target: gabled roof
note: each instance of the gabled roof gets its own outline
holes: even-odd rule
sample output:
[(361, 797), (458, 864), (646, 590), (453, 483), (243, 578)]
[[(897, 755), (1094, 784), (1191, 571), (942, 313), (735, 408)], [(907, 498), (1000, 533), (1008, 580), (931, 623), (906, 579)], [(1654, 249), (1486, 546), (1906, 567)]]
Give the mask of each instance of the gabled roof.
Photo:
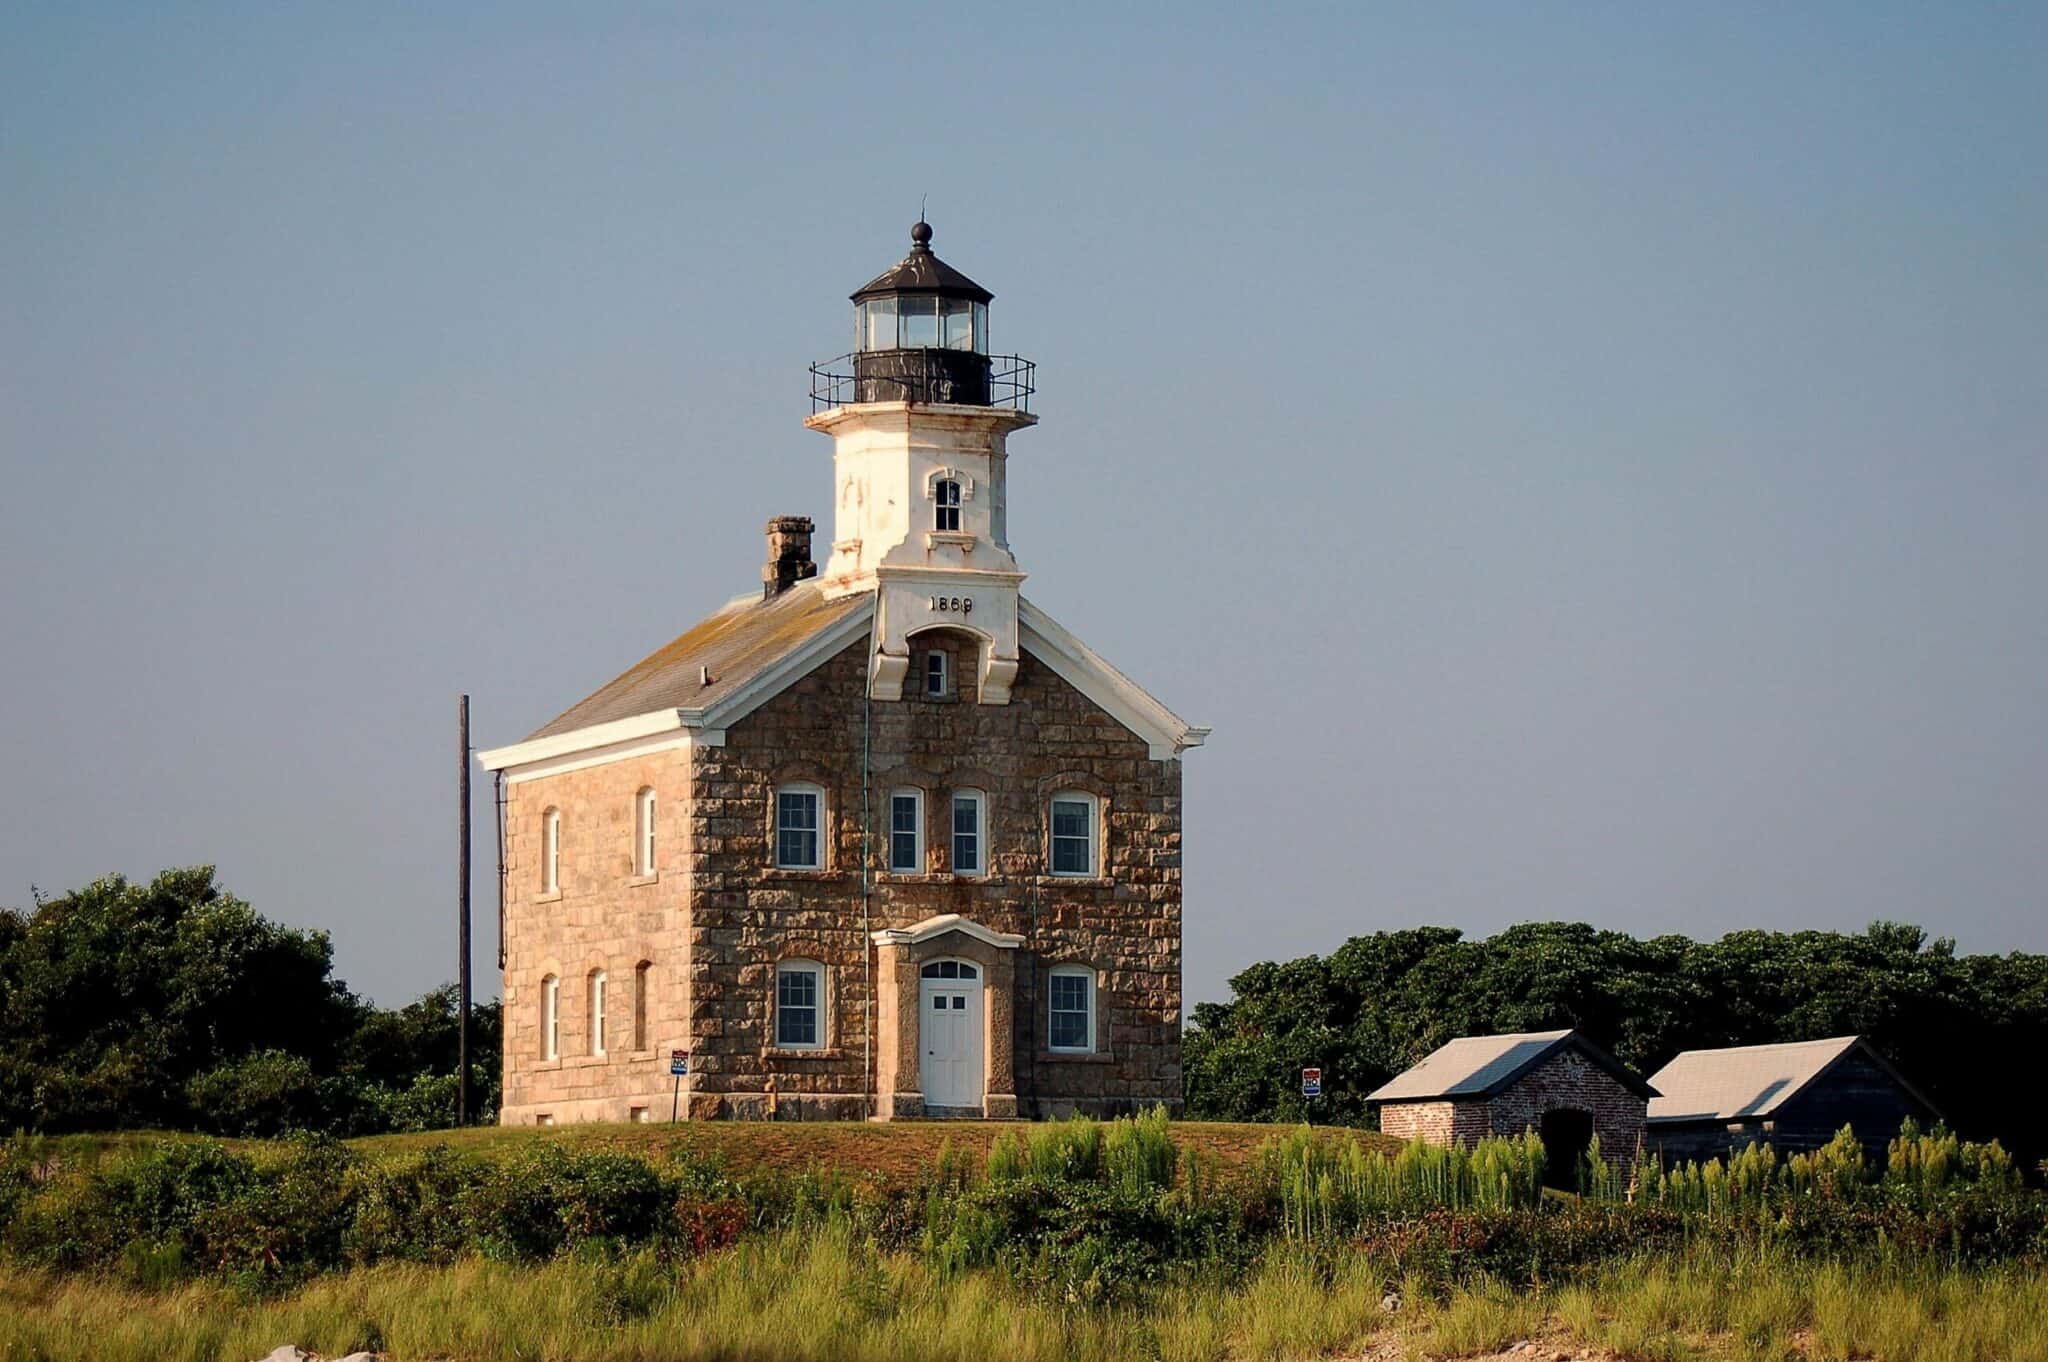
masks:
[[(747, 688), (759, 675), (840, 625), (864, 625), (873, 603), (873, 593), (858, 593), (827, 600), (815, 579), (803, 581), (770, 598), (736, 600), (645, 658), (530, 735), (527, 741), (571, 732), (607, 722), (666, 709), (711, 711)], [(848, 641), (859, 631), (848, 630)]]
[(1368, 1096), (1367, 1101), (1387, 1102), (1487, 1097), (1504, 1089), (1558, 1052), (1568, 1048), (1577, 1050), (1640, 1096), (1654, 1097), (1654, 1089), (1615, 1058), (1571, 1029), (1554, 1031), (1459, 1038), (1448, 1042)]
[[(817, 579), (807, 579), (768, 599), (739, 598), (639, 662), (518, 743), (478, 753), (484, 768), (498, 770), (679, 730), (716, 731), (741, 718), (868, 632), (876, 598), (872, 589), (827, 597)], [(1186, 723), (1031, 603), (1019, 599), (1020, 646), (1150, 745), (1154, 759), (1168, 759), (1203, 743), (1210, 729)]]
[(1901, 1088), (1931, 1112), (1935, 1108), (1858, 1036), (1810, 1041), (1682, 1052), (1650, 1079), (1660, 1095), (1651, 1102), (1648, 1115), (1650, 1121), (1726, 1121), (1767, 1118), (1851, 1054), (1859, 1051), (1875, 1061)]

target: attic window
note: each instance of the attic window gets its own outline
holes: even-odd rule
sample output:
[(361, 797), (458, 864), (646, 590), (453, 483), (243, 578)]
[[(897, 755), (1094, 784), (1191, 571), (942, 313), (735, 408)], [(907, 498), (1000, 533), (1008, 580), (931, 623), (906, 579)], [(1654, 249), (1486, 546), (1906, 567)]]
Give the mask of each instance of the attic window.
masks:
[(958, 532), (961, 528), (961, 487), (959, 481), (952, 479), (942, 479), (934, 485), (935, 516), (934, 529), (939, 532)]

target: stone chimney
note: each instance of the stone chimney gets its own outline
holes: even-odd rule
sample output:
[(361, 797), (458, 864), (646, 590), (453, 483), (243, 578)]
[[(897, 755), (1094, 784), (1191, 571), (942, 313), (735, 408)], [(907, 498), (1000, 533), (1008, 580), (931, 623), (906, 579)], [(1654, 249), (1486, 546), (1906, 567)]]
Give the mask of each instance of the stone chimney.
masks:
[(768, 599), (783, 593), (797, 582), (817, 576), (817, 568), (811, 557), (811, 538), (814, 528), (813, 520), (804, 516), (778, 516), (766, 524), (767, 561), (762, 570), (763, 598)]

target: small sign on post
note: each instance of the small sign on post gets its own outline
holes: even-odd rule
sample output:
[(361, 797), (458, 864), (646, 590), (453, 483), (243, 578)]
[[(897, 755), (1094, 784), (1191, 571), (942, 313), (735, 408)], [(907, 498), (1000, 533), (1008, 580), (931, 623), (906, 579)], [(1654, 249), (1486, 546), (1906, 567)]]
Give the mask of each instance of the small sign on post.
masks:
[(1316, 1098), (1322, 1096), (1322, 1070), (1318, 1067), (1306, 1067), (1301, 1072), (1301, 1093), (1304, 1098)]
[(675, 1080), (675, 1089), (672, 1104), (671, 1124), (675, 1124), (679, 1116), (680, 1091), (684, 1078), (689, 1074), (689, 1051), (685, 1049), (675, 1049), (671, 1051), (670, 1071)]

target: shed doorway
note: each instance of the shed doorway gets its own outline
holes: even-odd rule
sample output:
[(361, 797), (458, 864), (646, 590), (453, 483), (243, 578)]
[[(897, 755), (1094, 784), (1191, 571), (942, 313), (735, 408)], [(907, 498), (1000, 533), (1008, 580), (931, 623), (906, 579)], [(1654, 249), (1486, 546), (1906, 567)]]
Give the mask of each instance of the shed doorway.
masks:
[(1584, 1162), (1590, 1148), (1594, 1129), (1591, 1112), (1573, 1108), (1559, 1108), (1543, 1113), (1538, 1130), (1545, 1149), (1545, 1186), (1571, 1192), (1579, 1191)]

